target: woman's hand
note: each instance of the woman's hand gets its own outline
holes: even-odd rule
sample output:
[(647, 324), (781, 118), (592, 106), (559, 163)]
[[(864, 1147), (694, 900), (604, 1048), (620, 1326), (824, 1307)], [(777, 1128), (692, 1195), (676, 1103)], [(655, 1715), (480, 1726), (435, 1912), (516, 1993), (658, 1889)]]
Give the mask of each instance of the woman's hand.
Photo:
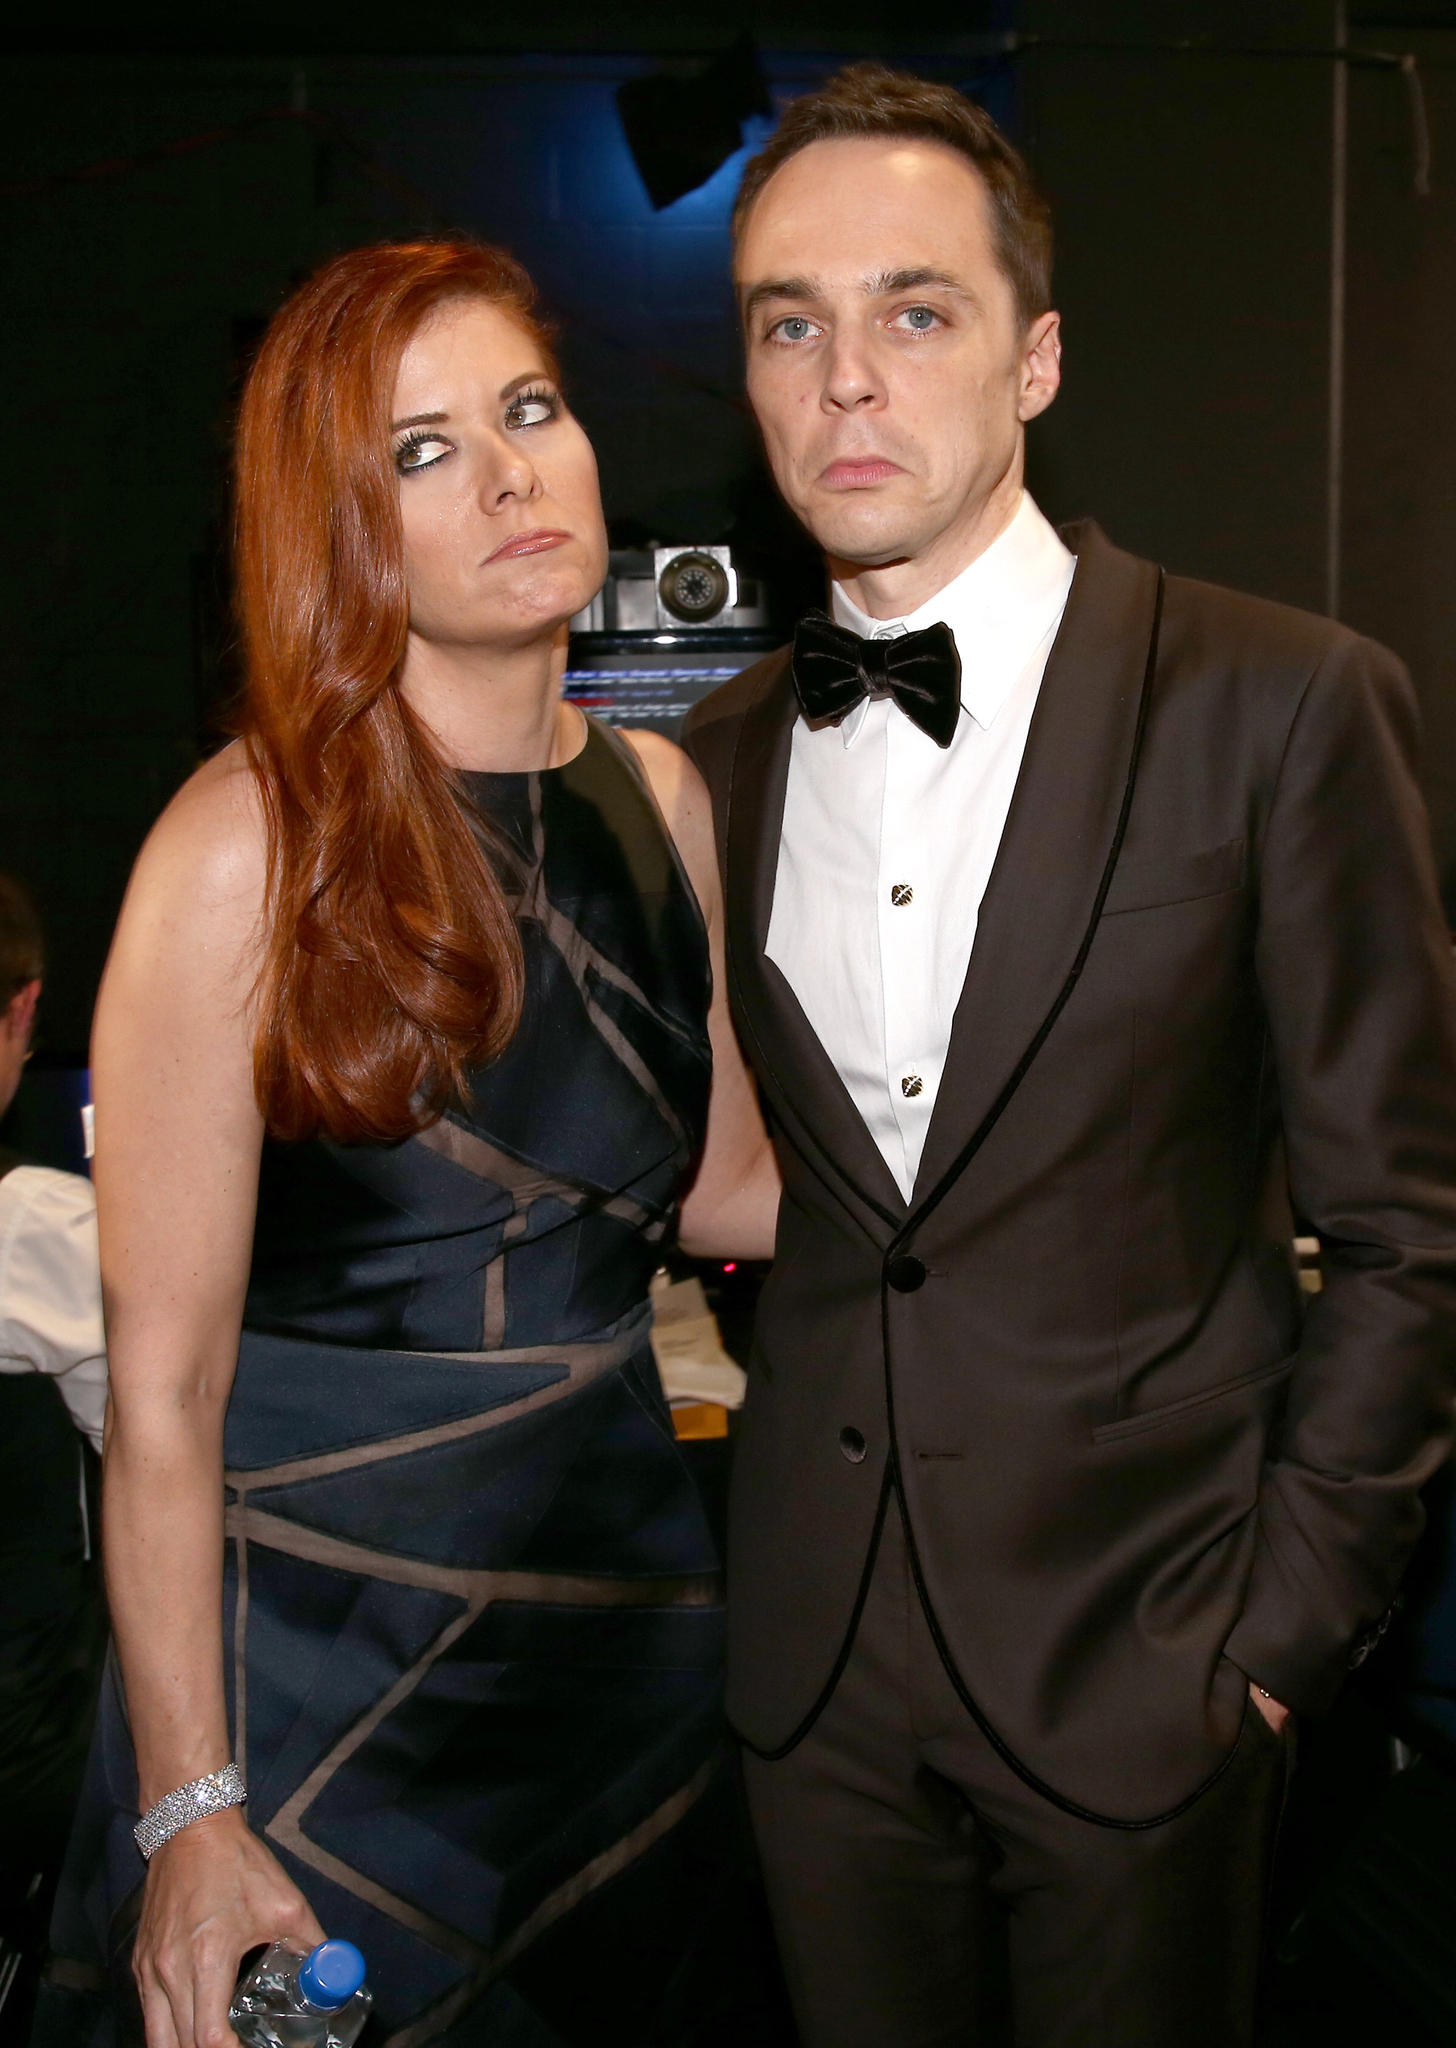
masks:
[(1251, 1680), (1248, 1690), (1254, 1705), (1273, 1732), (1281, 1736), (1290, 1717), (1291, 1710)]
[(231, 2048), (235, 2041), (227, 2016), (241, 1959), (252, 1947), (281, 1940), (305, 1954), (326, 1937), (307, 1902), (235, 1808), (189, 1824), (154, 1853), (149, 1865), (132, 1963), (144, 2012), (147, 2048)]

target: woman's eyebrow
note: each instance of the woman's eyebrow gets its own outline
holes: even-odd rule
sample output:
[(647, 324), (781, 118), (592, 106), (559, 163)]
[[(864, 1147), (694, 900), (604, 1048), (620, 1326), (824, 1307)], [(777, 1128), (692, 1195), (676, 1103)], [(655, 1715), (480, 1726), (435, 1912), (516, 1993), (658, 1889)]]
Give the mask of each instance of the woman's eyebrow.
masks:
[[(391, 423), (391, 432), (419, 426), (447, 424), (451, 416), (445, 411), (433, 411), (408, 416)], [(539, 382), (545, 374), (540, 370), (531, 370), (521, 374), (502, 387), (499, 396), (500, 402), (506, 402), (526, 386)]]

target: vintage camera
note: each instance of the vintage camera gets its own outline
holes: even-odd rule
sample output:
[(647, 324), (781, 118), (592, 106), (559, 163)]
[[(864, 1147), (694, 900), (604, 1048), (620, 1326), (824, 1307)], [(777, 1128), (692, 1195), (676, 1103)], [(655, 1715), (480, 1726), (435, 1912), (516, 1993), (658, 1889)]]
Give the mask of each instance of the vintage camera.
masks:
[(593, 602), (572, 620), (569, 658), (563, 686), (568, 697), (609, 724), (651, 728), (676, 739), (684, 716), (694, 703), (774, 647), (762, 583), (736, 569), (729, 547), (707, 544), (654, 546), (610, 553), (607, 582)]
[(601, 594), (571, 622), (573, 633), (659, 634), (711, 629), (715, 631), (762, 630), (768, 622), (761, 586), (756, 579), (739, 575), (727, 546), (693, 544), (673, 547), (613, 551), (609, 558), (609, 573)]

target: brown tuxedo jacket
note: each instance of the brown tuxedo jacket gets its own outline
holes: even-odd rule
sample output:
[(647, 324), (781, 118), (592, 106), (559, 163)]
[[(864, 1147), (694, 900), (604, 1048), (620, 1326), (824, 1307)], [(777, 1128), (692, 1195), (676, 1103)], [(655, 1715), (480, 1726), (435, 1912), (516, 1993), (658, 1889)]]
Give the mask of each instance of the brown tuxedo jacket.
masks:
[[(1456, 999), (1412, 754), (1417, 719), (1407, 677), (1392, 655), (1328, 621), (1160, 573), (1083, 525), (1064, 534), (1079, 560), (981, 916), (918, 1179), (908, 1207), (766, 945), (795, 706), (786, 651), (768, 657), (697, 707), (684, 742), (710, 783), (724, 868), (732, 1006), (772, 1124), (785, 1184), (775, 1261), (760, 1308), (735, 1476), (730, 1543), (730, 1714), (762, 1755), (785, 1754), (814, 1721), (846, 1659), (891, 1484), (902, 1496), (920, 1595), (958, 1694), (1015, 1770), (1066, 1809), (1112, 1825), (1144, 1826), (1192, 1800), (1232, 1756), (1252, 1678), (1295, 1708), (1321, 1710), (1389, 1607), (1422, 1519), (1418, 1492), (1449, 1446), (1456, 1321)], [(1323, 1244), (1324, 1288), (1302, 1315), (1284, 1188)]]

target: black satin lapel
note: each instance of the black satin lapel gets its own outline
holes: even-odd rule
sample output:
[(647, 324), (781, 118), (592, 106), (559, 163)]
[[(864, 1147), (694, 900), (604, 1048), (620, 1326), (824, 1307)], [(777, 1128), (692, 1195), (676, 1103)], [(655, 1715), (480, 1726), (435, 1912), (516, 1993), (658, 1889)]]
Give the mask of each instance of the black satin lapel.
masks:
[(893, 1231), (907, 1213), (901, 1193), (837, 1072), (781, 971), (764, 955), (775, 887), (792, 733), (798, 713), (787, 660), (743, 721), (731, 774), (727, 822), (727, 928), (729, 964), (740, 1020), (753, 1040), (757, 1063), (774, 1097), (774, 1109), (791, 1134), (797, 1129), (869, 1215), (863, 1220), (874, 1231), (873, 1218)]
[(945, 1067), (916, 1182), (912, 1210), (933, 1193), (996, 1102), (1056, 1004), (1087, 932), (1121, 818), (1137, 736), (1159, 589), (1158, 568), (1114, 549), (1090, 522), (1064, 534), (1079, 557), (1067, 607), (1045, 671), (1002, 841), (982, 905), (968, 972), (955, 1015)]

